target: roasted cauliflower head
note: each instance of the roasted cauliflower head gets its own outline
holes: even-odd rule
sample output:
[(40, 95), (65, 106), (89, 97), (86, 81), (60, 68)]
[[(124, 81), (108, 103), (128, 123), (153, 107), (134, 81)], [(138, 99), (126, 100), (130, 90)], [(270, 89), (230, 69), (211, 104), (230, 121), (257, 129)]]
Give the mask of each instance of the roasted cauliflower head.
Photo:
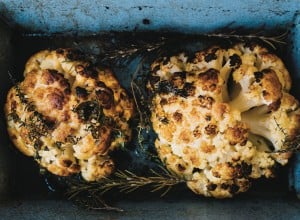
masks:
[(297, 100), (288, 93), (291, 87), (291, 82), (289, 74), (280, 58), (258, 45), (245, 46), (245, 44), (238, 44), (230, 48), (225, 49), (218, 47), (213, 47), (196, 53), (194, 57), (188, 57), (184, 54), (170, 57), (165, 57), (154, 62), (151, 67), (151, 73), (147, 87), (150, 91), (152, 99), (152, 111), (151, 120), (157, 136), (155, 143), (159, 156), (167, 168), (187, 180), (187, 186), (196, 193), (210, 197), (222, 198), (231, 197), (236, 194), (249, 189), (252, 179), (275, 176), (274, 169), (277, 164), (285, 165), (290, 157), (289, 145), (300, 133), (300, 112)]
[(52, 173), (57, 175), (64, 176), (80, 173), (85, 180), (90, 181), (98, 180), (110, 174), (114, 168), (114, 163), (108, 154), (113, 150), (123, 145), (131, 139), (131, 130), (128, 123), (133, 114), (133, 103), (110, 70), (93, 65), (85, 55), (72, 49), (58, 49), (53, 51), (47, 50), (39, 52), (31, 57), (26, 64), (24, 74), (24, 80), (9, 90), (5, 110), (9, 135), (15, 146), (23, 153), (28, 156), (33, 156), (38, 163)]

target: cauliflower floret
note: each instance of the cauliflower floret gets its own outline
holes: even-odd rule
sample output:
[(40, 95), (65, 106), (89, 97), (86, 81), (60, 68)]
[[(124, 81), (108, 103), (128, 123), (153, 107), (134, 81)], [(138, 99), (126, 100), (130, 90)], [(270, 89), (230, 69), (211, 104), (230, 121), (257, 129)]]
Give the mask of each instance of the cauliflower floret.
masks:
[(288, 147), (285, 141), (292, 140), (295, 138), (299, 131), (300, 127), (300, 110), (298, 107), (298, 102), (294, 97), (287, 93), (283, 93), (283, 96), (281, 100), (281, 104), (277, 110), (270, 111), (266, 106), (257, 107), (250, 110), (242, 113), (242, 121), (246, 123), (249, 127), (250, 131), (254, 134), (260, 135), (272, 142), (272, 147), (277, 151), (283, 150)]
[(105, 155), (93, 155), (93, 156), (89, 158), (86, 160), (80, 160), (81, 172), (84, 179), (89, 180), (96, 180), (100, 178), (98, 177), (105, 177), (110, 175), (113, 171), (115, 166), (113, 161), (112, 160), (112, 159)]
[(264, 70), (259, 72), (255, 66), (241, 65), (240, 68), (233, 72), (233, 80), (236, 82), (234, 90), (239, 90), (239, 92), (233, 91), (233, 93), (238, 93), (230, 102), (231, 107), (238, 109), (241, 113), (257, 106), (266, 105), (272, 110), (272, 109), (276, 110), (279, 106), (282, 95), (282, 87), (278, 78), (276, 74), (273, 70), (269, 69)]
[(99, 180), (113, 172), (114, 164), (109, 157), (109, 153), (119, 146), (123, 145), (131, 139), (131, 131), (128, 121), (133, 117), (133, 103), (110, 70), (97, 67), (81, 52), (70, 49), (58, 49), (54, 51), (45, 50), (33, 55), (26, 64), (24, 74), (24, 80), (10, 90), (8, 94), (5, 109), (7, 121), (8, 132), (13, 142), (19, 150), (27, 156), (32, 156), (43, 167), (55, 175), (66, 176), (81, 173), (84, 179), (88, 181)]
[[(269, 53), (267, 49), (262, 47), (258, 45), (254, 45), (253, 48), (248, 48), (247, 50), (247, 47), (244, 49), (245, 53), (250, 53), (254, 54), (255, 57), (256, 55), (255, 64), (259, 70), (260, 71), (266, 69), (270, 69), (276, 72), (276, 76), (277, 75), (281, 85), (282, 85), (283, 91), (288, 92), (291, 88), (291, 80), (290, 75), (281, 59), (278, 58), (275, 54)], [(240, 50), (241, 49), (243, 47), (239, 46)]]
[(279, 58), (260, 46), (247, 47), (243, 44), (238, 44), (232, 48), (226, 49), (215, 47), (196, 53), (195, 58), (189, 59), (183, 54), (157, 61), (152, 64), (152, 72), (147, 87), (152, 93), (152, 112), (151, 119), (154, 130), (158, 136), (155, 143), (159, 156), (169, 169), (186, 179), (188, 187), (198, 194), (220, 198), (231, 197), (238, 193), (247, 191), (251, 184), (251, 180), (262, 177), (273, 177), (276, 164), (286, 164), (292, 153), (286, 152), (285, 139), (292, 140), (299, 134), (300, 128), (298, 103), (288, 92), (290, 88), (290, 79), (288, 73)]

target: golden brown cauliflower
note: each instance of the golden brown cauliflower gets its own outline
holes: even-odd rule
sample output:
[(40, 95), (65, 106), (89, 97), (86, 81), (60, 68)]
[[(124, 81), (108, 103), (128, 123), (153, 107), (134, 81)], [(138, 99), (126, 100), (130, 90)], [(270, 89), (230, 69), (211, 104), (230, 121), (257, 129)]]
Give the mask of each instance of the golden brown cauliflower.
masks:
[(270, 53), (264, 48), (257, 45), (247, 46), (239, 44), (226, 50), (216, 46), (197, 53), (194, 58), (190, 59), (183, 54), (155, 61), (151, 66), (152, 72), (147, 86), (152, 93), (152, 114), (151, 119), (154, 129), (158, 136), (155, 143), (156, 148), (161, 159), (169, 169), (186, 179), (188, 187), (198, 194), (220, 198), (231, 197), (235, 194), (247, 191), (253, 178), (268, 177), (274, 176), (274, 168), (277, 162), (283, 165), (287, 163), (291, 153), (283, 151), (288, 147), (286, 140), (292, 141), (300, 130), (300, 112), (298, 102), (289, 93), (291, 82), (289, 74), (281, 60), (275, 55)]
[(70, 49), (59, 49), (54, 51), (46, 50), (40, 52), (31, 57), (26, 64), (24, 75), (24, 81), (14, 86), (8, 93), (5, 111), (9, 135), (17, 148), (27, 156), (33, 156), (38, 163), (52, 173), (61, 176), (66, 176), (80, 172), (84, 179), (88, 181), (94, 181), (110, 174), (114, 168), (114, 163), (109, 156), (109, 152), (129, 141), (131, 137), (131, 130), (128, 123), (133, 114), (133, 103), (110, 70), (101, 68), (92, 64), (84, 54)]

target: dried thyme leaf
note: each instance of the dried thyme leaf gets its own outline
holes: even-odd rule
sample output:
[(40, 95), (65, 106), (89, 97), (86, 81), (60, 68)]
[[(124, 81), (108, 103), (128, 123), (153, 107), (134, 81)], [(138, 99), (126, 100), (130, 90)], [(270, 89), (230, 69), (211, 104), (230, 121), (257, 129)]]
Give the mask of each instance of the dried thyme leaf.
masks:
[(75, 145), (83, 138), (81, 137), (77, 137), (72, 135), (68, 135), (65, 139), (65, 142), (70, 143), (73, 145)]
[(286, 148), (282, 150), (273, 151), (272, 153), (283, 153), (292, 152), (296, 152), (300, 150), (300, 135), (298, 135), (294, 138), (291, 138), (287, 136), (283, 141), (283, 145), (287, 147)]
[(292, 152), (299, 151), (300, 147), (300, 134), (295, 137), (290, 137), (287, 132), (283, 129), (277, 121), (275, 117), (274, 116), (274, 120), (278, 129), (283, 133), (285, 137), (283, 141), (282, 139), (282, 145), (287, 147), (284, 149), (271, 152), (273, 153), (281, 153)]

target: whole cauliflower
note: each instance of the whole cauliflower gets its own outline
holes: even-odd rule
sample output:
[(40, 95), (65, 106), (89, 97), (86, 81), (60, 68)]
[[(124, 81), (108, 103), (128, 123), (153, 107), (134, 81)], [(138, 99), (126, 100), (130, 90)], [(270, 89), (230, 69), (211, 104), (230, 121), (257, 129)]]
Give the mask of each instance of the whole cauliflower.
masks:
[(270, 53), (263, 47), (256, 45), (246, 46), (242, 44), (238, 44), (231, 48), (212, 47), (206, 50), (196, 53), (194, 58), (189, 58), (184, 54), (161, 59), (154, 62), (151, 67), (152, 72), (147, 86), (152, 94), (152, 114), (151, 119), (154, 131), (158, 134), (155, 144), (159, 156), (169, 169), (185, 179), (189, 188), (198, 194), (220, 198), (231, 197), (235, 194), (246, 191), (250, 187), (252, 179), (263, 177), (273, 177), (276, 164), (286, 165), (291, 154), (286, 148), (290, 147), (286, 143), (295, 139), (300, 131), (300, 112), (297, 100), (288, 93), (291, 87), (291, 79), (282, 61), (275, 55)]
[(39, 52), (31, 57), (26, 64), (24, 74), (24, 80), (9, 90), (5, 107), (8, 131), (12, 141), (21, 152), (28, 156), (33, 156), (38, 163), (52, 173), (57, 175), (64, 176), (81, 173), (84, 179), (88, 181), (98, 180), (110, 174), (114, 168), (114, 161), (110, 158), (109, 153), (116, 148), (123, 145), (131, 139), (131, 130), (127, 122), (132, 118), (134, 108), (133, 103), (110, 70), (93, 65), (85, 55), (72, 49), (58, 49), (52, 51), (46, 50)]

